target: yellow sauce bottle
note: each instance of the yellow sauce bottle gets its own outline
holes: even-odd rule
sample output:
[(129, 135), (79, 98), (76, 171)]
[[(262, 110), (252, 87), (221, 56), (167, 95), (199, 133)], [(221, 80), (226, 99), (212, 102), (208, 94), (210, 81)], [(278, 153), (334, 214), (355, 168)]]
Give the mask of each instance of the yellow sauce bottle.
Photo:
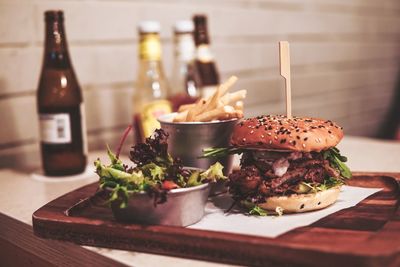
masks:
[(139, 35), (139, 69), (133, 99), (133, 124), (135, 131), (136, 142), (141, 142), (152, 134), (160, 125), (157, 119), (160, 116), (172, 112), (171, 105), (167, 98), (169, 94), (169, 89), (167, 80), (164, 74), (161, 57), (161, 46), (159, 33), (160, 31), (160, 24), (156, 21), (143, 21), (138, 25)]

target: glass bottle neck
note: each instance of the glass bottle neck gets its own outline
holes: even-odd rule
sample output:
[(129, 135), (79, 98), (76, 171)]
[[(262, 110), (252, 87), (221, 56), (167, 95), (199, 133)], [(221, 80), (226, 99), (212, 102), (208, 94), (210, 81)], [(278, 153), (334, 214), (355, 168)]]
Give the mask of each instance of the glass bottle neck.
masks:
[(46, 29), (45, 46), (44, 63), (44, 67), (59, 68), (67, 68), (71, 67), (68, 50), (65, 32), (64, 27), (62, 20), (55, 20), (53, 21), (46, 21)]
[(158, 33), (141, 33), (140, 35), (139, 48), (139, 57), (141, 61), (141, 62), (146, 61), (161, 61), (161, 45), (160, 38)]
[(145, 60), (141, 59), (140, 61), (139, 68), (139, 75), (152, 76), (156, 75), (157, 77), (162, 76), (164, 76), (162, 62), (159, 60)]
[(205, 44), (204, 44), (197, 46), (196, 53), (196, 59), (201, 62), (204, 63), (208, 63), (214, 61), (214, 57), (210, 49), (209, 45)]
[(196, 50), (194, 43), (192, 33), (188, 32), (189, 33), (176, 33), (174, 37), (174, 49), (175, 61), (185, 62), (189, 62), (194, 60), (195, 54), (195, 48)]
[(196, 16), (193, 18), (195, 27), (194, 34), (194, 39), (196, 46), (202, 45), (206, 45), (210, 44), (210, 42), (207, 27), (207, 19), (205, 16), (199, 15), (201, 16)]

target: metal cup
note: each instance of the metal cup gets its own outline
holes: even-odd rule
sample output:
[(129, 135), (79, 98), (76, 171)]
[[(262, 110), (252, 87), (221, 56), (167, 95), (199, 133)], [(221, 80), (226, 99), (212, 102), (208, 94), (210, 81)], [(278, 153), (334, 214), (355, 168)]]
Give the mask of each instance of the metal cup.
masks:
[(187, 226), (196, 223), (204, 216), (205, 208), (210, 189), (210, 185), (209, 183), (187, 188), (172, 189), (167, 194), (167, 202), (154, 206), (152, 198), (146, 193), (138, 193), (132, 194), (129, 198), (127, 208), (119, 208), (120, 202), (112, 202), (111, 207), (115, 218), (118, 221), (130, 223), (151, 224), (161, 225), (182, 226)]
[(229, 147), (231, 135), (238, 119), (234, 119), (222, 121), (202, 122), (171, 122), (176, 115), (176, 113), (171, 113), (159, 117), (158, 119), (161, 124), (161, 128), (169, 134), (168, 145), (169, 153), (174, 157), (178, 157), (181, 159), (184, 166), (206, 169), (211, 165), (218, 161), (224, 166), (224, 175), (228, 175), (232, 168), (233, 157), (232, 155), (216, 159), (214, 158), (200, 158), (203, 154), (202, 149), (212, 147)]

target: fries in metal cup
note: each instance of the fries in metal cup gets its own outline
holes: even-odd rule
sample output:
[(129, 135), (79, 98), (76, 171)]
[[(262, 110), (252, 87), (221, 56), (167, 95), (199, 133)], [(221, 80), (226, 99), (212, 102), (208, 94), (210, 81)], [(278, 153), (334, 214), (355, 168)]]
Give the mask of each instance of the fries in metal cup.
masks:
[(227, 81), (220, 85), (218, 87), (213, 95), (206, 99), (202, 98), (195, 103), (191, 104), (183, 105), (179, 108), (178, 112), (173, 121), (174, 122), (206, 122), (218, 120), (226, 120), (236, 118), (243, 118), (243, 101), (247, 95), (247, 90), (241, 90), (231, 93), (228, 92), (231, 87), (235, 84), (238, 78), (235, 76), (231, 76)]

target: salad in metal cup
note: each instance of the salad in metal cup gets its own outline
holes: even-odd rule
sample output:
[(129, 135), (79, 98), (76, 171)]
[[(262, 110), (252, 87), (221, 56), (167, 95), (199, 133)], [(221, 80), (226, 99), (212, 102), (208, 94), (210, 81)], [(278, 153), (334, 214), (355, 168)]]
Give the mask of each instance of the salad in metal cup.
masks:
[[(147, 138), (145, 142), (133, 146), (130, 151), (130, 160), (134, 163), (132, 167), (123, 163), (119, 157), (120, 146), (116, 154), (112, 153), (109, 147), (107, 152), (110, 160), (108, 165), (103, 164), (98, 158), (94, 163), (99, 179), (99, 188), (108, 192), (108, 201), (117, 220), (133, 222), (156, 224), (164, 224), (185, 226), (200, 220), (203, 215), (208, 193), (206, 184), (227, 179), (223, 174), (223, 167), (218, 161), (206, 170), (202, 170), (190, 168), (184, 168), (179, 158), (173, 158), (168, 152), (168, 134), (161, 129), (157, 129), (151, 137)], [(184, 211), (182, 205), (188, 201), (188, 194), (191, 202), (197, 204), (188, 211), (199, 214), (188, 220), (186, 215), (179, 216), (180, 212), (170, 210), (175, 208), (179, 211)], [(198, 195), (204, 201), (195, 201), (189, 195), (196, 195), (197, 188), (204, 193)], [(178, 218), (175, 222), (173, 218), (165, 219), (168, 213)], [(146, 210), (141, 209), (140, 206), (147, 206)], [(176, 201), (176, 205), (167, 202)], [(164, 211), (163, 206), (169, 209)], [(126, 137), (127, 131), (121, 143)], [(187, 201), (183, 201), (186, 197)]]

